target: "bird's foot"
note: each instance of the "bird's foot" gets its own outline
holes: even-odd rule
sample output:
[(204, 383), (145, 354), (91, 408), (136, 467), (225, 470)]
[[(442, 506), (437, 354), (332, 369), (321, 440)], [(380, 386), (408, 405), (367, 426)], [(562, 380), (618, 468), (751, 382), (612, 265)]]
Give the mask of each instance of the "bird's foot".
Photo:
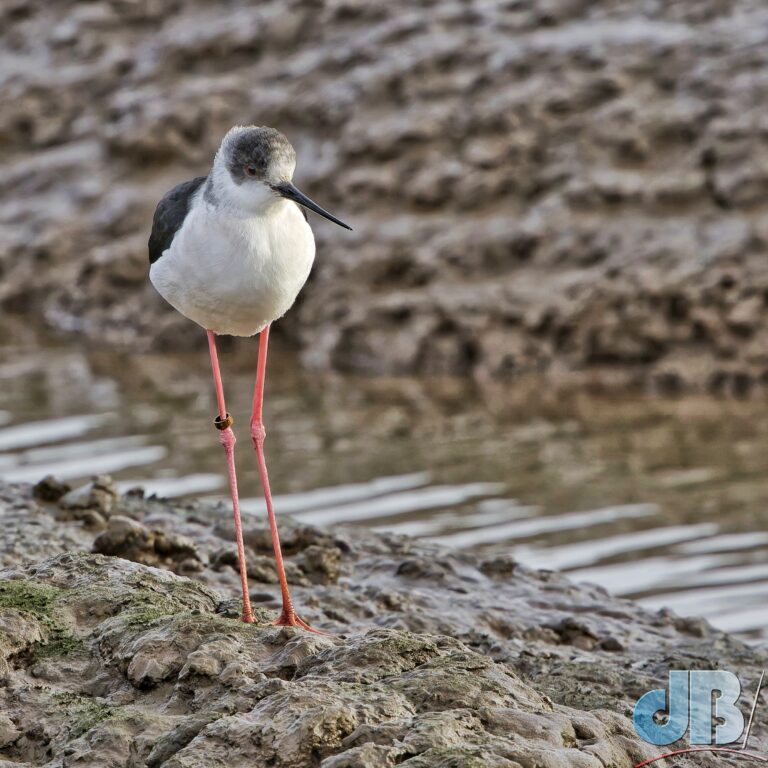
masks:
[(279, 617), (272, 623), (276, 626), (289, 626), (298, 627), (316, 634), (330, 636), (330, 633), (315, 629), (298, 616), (293, 610), (287, 612), (284, 608)]

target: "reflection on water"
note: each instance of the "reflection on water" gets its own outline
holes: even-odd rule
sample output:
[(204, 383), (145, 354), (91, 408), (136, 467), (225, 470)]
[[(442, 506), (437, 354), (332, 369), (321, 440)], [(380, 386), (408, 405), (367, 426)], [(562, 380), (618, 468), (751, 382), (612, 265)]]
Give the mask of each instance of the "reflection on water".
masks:
[[(583, 396), (555, 404), (543, 394), (533, 400), (517, 385), (482, 391), (468, 382), (354, 379), (301, 372), (278, 337), (273, 343), (266, 404), (267, 447), (278, 512), (321, 524), (349, 523), (431, 539), (452, 547), (510, 551), (526, 565), (567, 570), (575, 579), (599, 582), (615, 593), (638, 598), (652, 609), (667, 605), (682, 614), (701, 614), (718, 626), (753, 637), (768, 637), (768, 524), (768, 405), (687, 399), (675, 401), (589, 399)], [(48, 472), (75, 482), (96, 473), (111, 473), (123, 488), (141, 485), (158, 495), (227, 497), (224, 461), (212, 423), (214, 407), (206, 353), (180, 356), (125, 356), (46, 339), (28, 329), (13, 329), (0, 351), (0, 476), (11, 481), (35, 481)], [(239, 428), (238, 464), (244, 510), (264, 514), (257, 473), (247, 434), (256, 343), (244, 339), (221, 351), (229, 406)]]

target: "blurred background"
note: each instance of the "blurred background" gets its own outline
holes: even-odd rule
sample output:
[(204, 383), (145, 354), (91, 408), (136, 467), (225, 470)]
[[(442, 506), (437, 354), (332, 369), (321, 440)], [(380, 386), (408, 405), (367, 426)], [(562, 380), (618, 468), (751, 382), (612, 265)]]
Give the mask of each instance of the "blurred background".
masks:
[[(298, 151), (297, 184), (318, 202), (355, 226), (349, 235), (314, 217), (319, 258), (297, 305), (275, 328), (267, 396), (268, 452), (279, 512), (322, 524), (350, 523), (426, 537), (460, 548), (502, 549), (535, 568), (559, 568), (649, 605), (697, 615), (749, 638), (768, 637), (768, 408), (768, 113), (768, 7), (763, 0), (544, 0), (400, 2), (273, 0), (257, 3), (165, 0), (3, 0), (0, 20), (0, 478), (33, 483), (49, 472), (74, 484), (98, 472), (163, 495), (226, 496), (224, 466), (210, 422), (215, 410), (203, 332), (167, 307), (149, 285), (146, 245), (154, 206), (168, 187), (206, 171), (223, 134), (233, 124), (267, 124), (284, 131)], [(232, 340), (220, 349), (231, 411), (246, 425), (256, 356), (255, 340)], [(255, 463), (241, 440), (240, 479), (247, 510), (263, 514)]]

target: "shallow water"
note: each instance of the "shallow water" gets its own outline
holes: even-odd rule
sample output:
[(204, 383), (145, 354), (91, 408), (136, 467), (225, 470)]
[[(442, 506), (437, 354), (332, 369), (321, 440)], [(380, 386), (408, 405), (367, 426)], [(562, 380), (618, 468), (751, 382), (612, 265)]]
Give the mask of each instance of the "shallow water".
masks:
[[(320, 524), (349, 523), (431, 539), (453, 547), (508, 551), (530, 566), (564, 569), (575, 579), (600, 583), (616, 594), (636, 597), (653, 609), (667, 605), (679, 613), (705, 615), (714, 625), (753, 638), (768, 637), (768, 451), (768, 403), (686, 399), (667, 401), (578, 397), (559, 403), (540, 388), (534, 397), (508, 385), (483, 390), (465, 381), (343, 378), (301, 371), (285, 342), (277, 337), (271, 351), (266, 408), (268, 458), (278, 512)], [(110, 473), (124, 489), (141, 484), (149, 493), (227, 498), (224, 462), (212, 423), (214, 404), (206, 354), (137, 356), (90, 350), (71, 340), (56, 340), (24, 327), (11, 327), (0, 350), (0, 476), (7, 480), (34, 482), (49, 472), (75, 483), (95, 473)], [(258, 479), (247, 431), (256, 343), (244, 339), (220, 350), (229, 405), (239, 433), (238, 464), (243, 508), (252, 514), (264, 514)]]

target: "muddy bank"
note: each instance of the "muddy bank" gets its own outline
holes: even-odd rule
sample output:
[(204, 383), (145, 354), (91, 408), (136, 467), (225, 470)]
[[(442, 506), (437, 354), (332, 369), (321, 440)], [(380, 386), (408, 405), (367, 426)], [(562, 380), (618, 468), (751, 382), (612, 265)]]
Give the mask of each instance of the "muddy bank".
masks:
[(300, 153), (298, 179), (310, 195), (355, 224), (351, 235), (317, 223), (319, 261), (299, 306), (280, 325), (312, 366), (371, 372), (459, 372), (483, 378), (545, 372), (553, 383), (746, 393), (768, 381), (766, 127), (762, 109), (768, 85), (764, 39), (768, 10), (760, 0), (708, 0), (691, 4), (555, 0), (551, 2), (383, 4), (290, 2), (240, 3), (50, 2), (5, 2), (0, 15), (0, 95), (6, 107), (0, 117), (1, 307), (44, 317), (50, 323), (131, 347), (203, 345), (202, 334), (163, 305), (147, 284), (146, 240), (154, 203), (169, 186), (205, 170), (221, 135), (233, 122), (279, 125)]
[[(261, 519), (247, 520), (246, 533), (251, 590), (259, 621), (251, 627), (238, 622), (237, 578), (229, 512), (222, 507), (118, 495), (104, 477), (90, 487), (73, 491), (54, 484), (0, 487), (0, 515), (4, 531), (0, 591), (0, 756), (16, 766), (223, 766), (239, 761), (280, 766), (577, 766), (631, 766), (655, 753), (636, 737), (628, 715), (637, 696), (666, 680), (668, 668), (726, 668), (737, 672), (748, 690), (768, 659), (765, 649), (751, 648), (696, 619), (682, 619), (669, 612), (650, 613), (594, 587), (576, 586), (554, 572), (525, 569), (508, 558), (459, 554), (401, 537), (381, 536), (340, 528), (325, 530), (284, 520), (282, 531), (295, 598), (305, 618), (332, 635), (320, 636), (269, 626), (278, 604), (267, 529)], [(756, 750), (768, 742), (764, 720), (757, 719), (751, 743)]]

